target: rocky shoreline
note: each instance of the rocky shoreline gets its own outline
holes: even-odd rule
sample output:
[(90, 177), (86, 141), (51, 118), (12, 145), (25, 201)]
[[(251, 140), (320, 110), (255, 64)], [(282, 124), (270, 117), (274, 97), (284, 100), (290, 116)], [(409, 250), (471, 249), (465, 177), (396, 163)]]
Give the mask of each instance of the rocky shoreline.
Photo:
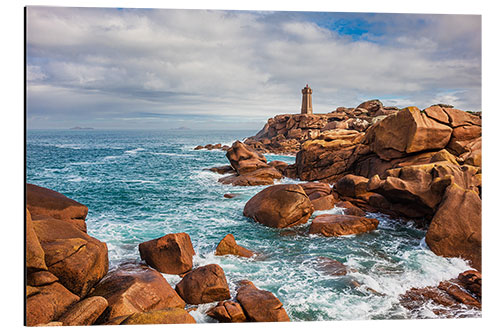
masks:
[[(356, 108), (339, 108), (326, 115), (279, 115), (271, 119), (256, 136), (232, 143), (232, 147), (209, 144), (194, 149), (223, 149), (231, 165), (213, 167), (208, 170), (222, 175), (219, 182), (236, 186), (270, 185), (258, 193), (247, 202), (242, 213), (255, 222), (274, 228), (287, 228), (307, 223), (314, 212), (340, 207), (344, 214), (320, 214), (312, 220), (307, 232), (322, 237), (335, 237), (369, 232), (377, 229), (379, 220), (365, 216), (367, 212), (383, 213), (398, 218), (415, 220), (426, 232), (425, 242), (435, 254), (447, 257), (460, 257), (469, 261), (474, 270), (464, 272), (455, 279), (444, 281), (438, 286), (410, 290), (400, 296), (401, 304), (413, 312), (427, 302), (434, 302), (443, 308), (437, 315), (447, 317), (455, 308), (481, 308), (481, 117), (446, 105), (435, 105), (425, 109), (384, 107), (378, 100), (364, 102)], [(196, 323), (189, 311), (200, 304), (219, 302), (205, 313), (219, 322), (276, 321), (290, 321), (281, 301), (269, 291), (258, 289), (250, 280), (232, 281), (238, 285), (235, 295), (231, 295), (223, 268), (215, 264), (193, 267), (194, 250), (188, 233), (170, 234), (139, 244), (137, 255), (142, 263), (124, 263), (109, 272), (107, 245), (88, 235), (86, 225), (87, 207), (52, 190), (27, 183), (26, 232), (26, 325), (33, 326), (111, 325)], [(214, 255), (233, 255), (245, 258), (259, 257), (258, 253), (238, 245), (233, 235), (227, 234), (217, 246)], [(318, 268), (334, 275), (344, 275), (351, 269), (330, 257), (318, 260)], [(263, 153), (296, 154), (295, 163), (290, 165), (278, 161), (268, 162)], [(175, 274), (183, 278), (173, 288), (161, 274)], [(301, 180), (300, 184), (274, 184), (285, 177)], [(380, 295), (376, 290), (370, 289), (371, 294)], [(235, 196), (228, 192), (226, 199)]]

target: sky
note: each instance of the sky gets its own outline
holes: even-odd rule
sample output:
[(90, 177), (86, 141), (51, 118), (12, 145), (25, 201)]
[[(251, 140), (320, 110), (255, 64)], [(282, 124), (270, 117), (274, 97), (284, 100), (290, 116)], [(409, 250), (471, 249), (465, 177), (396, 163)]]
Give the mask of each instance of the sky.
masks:
[(109, 129), (167, 129), (181, 127), (196, 129), (260, 129), (271, 116), (286, 113), (300, 113), (302, 88), (307, 84), (312, 87), (313, 113), (328, 113), (340, 106), (355, 107), (368, 99), (379, 99), (387, 106), (424, 108), (437, 103), (447, 103), (464, 110), (481, 110), (481, 15), (390, 14), (372, 13), (242, 11), (42, 7), (28, 7), (26, 39), (27, 63), (27, 129), (64, 129), (76, 126)]

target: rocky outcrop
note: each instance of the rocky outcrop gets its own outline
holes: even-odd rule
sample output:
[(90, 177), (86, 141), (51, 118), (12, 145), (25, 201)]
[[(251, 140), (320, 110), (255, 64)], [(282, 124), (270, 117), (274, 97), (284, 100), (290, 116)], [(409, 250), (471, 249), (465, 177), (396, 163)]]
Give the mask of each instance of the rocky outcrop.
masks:
[(236, 298), (243, 309), (248, 321), (257, 322), (277, 322), (290, 321), (290, 320), (280, 300), (275, 296), (271, 292), (259, 289), (250, 281), (242, 281), (239, 288), (237, 290), (237, 294)]
[(76, 227), (85, 232), (86, 232), (86, 228), (85, 219), (88, 212), (88, 208), (82, 204), (65, 196), (62, 194), (46, 188), (31, 184), (26, 184), (26, 200), (27, 208), (30, 212), (34, 220), (40, 219), (43, 217), (51, 217), (55, 219), (64, 220), (73, 223)]
[(142, 312), (168, 308), (184, 308), (185, 303), (168, 283), (160, 273), (144, 265), (127, 264), (122, 266), (111, 272), (96, 286), (90, 296), (100, 296), (105, 298), (108, 302), (108, 306), (102, 315), (98, 319), (97, 323), (101, 324), (112, 320), (116, 318)]
[(47, 217), (39, 220), (33, 220), (33, 227), (44, 251), (45, 255), (45, 262), (49, 271), (59, 279), (59, 282), (75, 294), (81, 297), (85, 296), (98, 281), (102, 279), (108, 270), (108, 254), (106, 244), (90, 236), (81, 230), (73, 223), (69, 221), (56, 219)]
[(255, 253), (243, 247), (238, 245), (235, 240), (234, 235), (228, 233), (220, 242), (216, 248), (215, 255), (221, 256), (226, 255), (233, 255), (250, 258)]
[[(481, 275), (476, 271), (467, 271), (460, 274), (458, 278), (440, 282), (438, 286), (432, 286), (421, 288), (413, 288), (409, 290), (404, 294), (400, 295), (400, 303), (414, 313), (416, 313), (426, 305), (427, 308), (434, 312), (434, 314), (440, 317), (450, 318), (457, 317), (457, 312), (459, 317), (463, 316), (460, 313), (468, 309), (481, 309), (481, 299), (475, 292), (471, 291), (467, 283), (462, 282), (463, 276), (475, 276), (475, 286), (481, 289)], [(429, 307), (430, 304), (435, 306)]]
[(336, 260), (326, 257), (318, 257), (315, 263), (316, 269), (328, 275), (337, 276), (342, 276), (347, 274), (347, 266), (346, 266), (342, 263)]
[(122, 325), (136, 325), (159, 324), (192, 324), (196, 323), (195, 319), (184, 309), (180, 308), (168, 308), (162, 309), (138, 313), (135, 313), (129, 316), (120, 323)]
[(230, 298), (229, 288), (227, 282), (223, 269), (219, 266), (215, 264), (211, 264), (205, 266), (199, 267), (186, 274), (180, 282), (176, 285), (175, 289), (182, 299), (189, 304), (199, 304), (225, 300)]
[(364, 133), (352, 130), (330, 130), (322, 133), (314, 140), (307, 141), (301, 145), (301, 150), (297, 153), (295, 166), (297, 175), (301, 180), (312, 181), (333, 182), (345, 174), (349, 169), (355, 160), (353, 157), (364, 137)]
[(308, 197), (301, 186), (292, 184), (290, 185), (277, 185), (271, 186), (259, 192), (246, 203), (243, 213), (244, 215), (253, 219), (257, 222), (273, 228), (282, 228), (289, 227), (306, 223), (313, 211), (313, 207)]
[(87, 298), (75, 304), (62, 316), (57, 320), (63, 323), (63, 326), (85, 326), (92, 325), (104, 311), (107, 308), (108, 304), (107, 300), (105, 298), (98, 296)]
[(237, 322), (243, 322), (247, 321), (245, 314), (240, 304), (236, 302), (232, 301), (222, 301), (224, 302), (219, 302), (216, 306), (208, 310), (206, 314), (211, 317), (219, 321), (224, 323)]
[(309, 231), (310, 234), (320, 234), (324, 236), (331, 237), (363, 233), (375, 230), (380, 222), (376, 219), (349, 215), (322, 214), (314, 218), (310, 226)]
[(265, 157), (240, 141), (236, 141), (227, 152), (226, 155), (236, 173), (219, 179), (219, 182), (226, 184), (231, 184), (237, 186), (246, 186), (267, 185), (274, 184), (274, 180), (283, 178), (283, 173), (268, 163)]
[(453, 184), (446, 189), (443, 199), (432, 220), (426, 235), (426, 243), (433, 252), (439, 255), (449, 257), (461, 257), (471, 261), (472, 266), (481, 271), (482, 228), (481, 227), (481, 200), (477, 192), (465, 189), (455, 184)]
[(219, 143), (217, 144), (206, 144), (205, 146), (199, 145), (194, 148), (194, 150), (200, 150), (204, 149), (209, 150), (220, 150), (227, 151), (230, 147), (226, 145), (223, 145)]
[(453, 130), (450, 127), (432, 119), (415, 107), (409, 107), (388, 117), (372, 126), (367, 132), (366, 137), (366, 144), (370, 146), (371, 151), (375, 152), (382, 160), (389, 160), (409, 154), (423, 151), (443, 149), (448, 144)]
[(364, 177), (350, 174), (343, 177), (336, 182), (335, 187), (336, 190), (340, 195), (350, 197), (357, 197), (367, 192), (368, 179)]
[(177, 233), (173, 234), (168, 234), (160, 238), (152, 240), (139, 244), (139, 250), (141, 259), (145, 260), (148, 265), (163, 273), (170, 274), (182, 274), (192, 269), (193, 263), (193, 256), (195, 253), (189, 235), (186, 233)]

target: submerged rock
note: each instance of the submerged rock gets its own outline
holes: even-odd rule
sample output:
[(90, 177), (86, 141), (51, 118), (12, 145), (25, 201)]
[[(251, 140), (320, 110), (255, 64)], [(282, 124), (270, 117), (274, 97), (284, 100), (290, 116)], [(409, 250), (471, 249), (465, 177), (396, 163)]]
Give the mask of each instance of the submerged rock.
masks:
[(139, 248), (141, 259), (145, 260), (148, 265), (163, 273), (170, 274), (182, 274), (192, 269), (193, 263), (193, 256), (195, 253), (189, 235), (186, 233), (177, 233), (173, 234), (168, 234), (160, 238), (152, 240), (139, 244)]
[(180, 282), (175, 287), (176, 292), (189, 304), (199, 304), (225, 300), (230, 298), (229, 288), (227, 282), (223, 269), (218, 265), (214, 264), (199, 267), (186, 274)]
[(220, 256), (229, 254), (249, 258), (253, 256), (255, 253), (241, 246), (237, 245), (234, 237), (232, 234), (228, 234), (221, 240), (216, 249), (215, 254), (216, 255)]
[(324, 236), (331, 237), (363, 233), (375, 230), (380, 222), (376, 219), (349, 215), (322, 214), (314, 218), (310, 226), (309, 231), (310, 234), (321, 234)]
[(308, 197), (300, 185), (277, 185), (271, 186), (259, 192), (246, 203), (243, 214), (266, 226), (277, 228), (282, 228), (289, 227), (306, 223), (308, 219), (311, 215), (314, 209)]

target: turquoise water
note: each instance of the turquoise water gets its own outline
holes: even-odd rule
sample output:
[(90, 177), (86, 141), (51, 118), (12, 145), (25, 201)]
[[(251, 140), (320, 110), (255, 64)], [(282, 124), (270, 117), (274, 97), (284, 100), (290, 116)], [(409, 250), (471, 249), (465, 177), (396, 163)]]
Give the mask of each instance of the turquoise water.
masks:
[[(427, 248), (423, 239), (425, 234), (410, 223), (392, 220), (380, 215), (372, 215), (381, 221), (377, 231), (362, 235), (332, 238), (307, 235), (308, 224), (285, 231), (272, 229), (256, 223), (242, 215), (245, 202), (266, 186), (246, 187), (235, 187), (218, 183), (219, 175), (202, 169), (229, 163), (223, 151), (192, 150), (196, 145), (212, 143), (230, 144), (235, 140), (254, 135), (254, 131), (201, 132), (197, 131), (93, 131), (32, 130), (27, 133), (27, 182), (53, 189), (90, 207), (87, 222), (89, 234), (107, 243), (111, 268), (124, 261), (140, 261), (138, 249), (139, 243), (171, 233), (185, 232), (190, 235), (196, 254), (194, 258), (195, 267), (215, 262), (224, 269), (233, 298), (237, 280), (249, 279), (258, 287), (273, 292), (282, 302), (292, 321), (375, 319), (433, 318), (430, 305), (411, 313), (399, 305), (398, 296), (409, 288), (436, 285), (442, 280), (455, 277), (470, 266), (458, 257), (449, 259), (436, 256)], [(245, 259), (231, 256), (217, 257), (213, 254), (219, 241), (228, 233), (232, 233), (239, 244), (260, 254), (257, 258)], [(353, 269), (345, 276), (333, 277), (317, 269), (317, 257), (328, 257), (344, 263)], [(204, 313), (213, 305), (208, 303), (191, 312), (198, 322), (212, 322)], [(293, 164), (294, 156), (265, 155), (269, 161), (278, 159)], [(456, 314), (476, 318), (481, 312), (464, 310)], [(164, 274), (173, 287), (181, 279), (177, 276)], [(226, 193), (238, 193), (237, 198), (227, 199), (222, 196)], [(284, 179), (282, 183), (296, 183), (295, 179)], [(333, 209), (330, 213), (342, 214), (342, 209)], [(359, 282), (360, 286), (353, 286), (352, 280)], [(376, 290), (379, 294), (370, 293), (369, 288)]]

